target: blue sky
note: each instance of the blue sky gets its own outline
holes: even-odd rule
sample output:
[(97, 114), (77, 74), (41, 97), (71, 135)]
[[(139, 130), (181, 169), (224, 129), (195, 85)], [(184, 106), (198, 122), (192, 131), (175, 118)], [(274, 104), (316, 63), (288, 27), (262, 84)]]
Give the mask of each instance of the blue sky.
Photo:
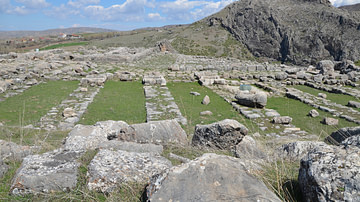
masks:
[[(96, 27), (120, 30), (129, 30), (144, 27), (154, 27), (173, 24), (187, 24), (203, 18), (220, 10), (236, 0), (210, 0), (206, 1), (202, 0), (0, 0), (0, 30), (42, 30), (56, 28), (79, 27)], [(360, 0), (330, 0), (334, 6), (346, 5), (360, 3)]]

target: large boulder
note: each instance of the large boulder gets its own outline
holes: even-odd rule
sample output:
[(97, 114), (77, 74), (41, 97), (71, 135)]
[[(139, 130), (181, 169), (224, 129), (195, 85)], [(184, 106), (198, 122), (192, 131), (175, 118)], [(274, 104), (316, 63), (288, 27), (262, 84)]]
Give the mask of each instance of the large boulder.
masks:
[(341, 141), (342, 142), (349, 137), (354, 136), (360, 135), (360, 126), (356, 126), (358, 127), (350, 127), (342, 128), (332, 133), (330, 136), (326, 137), (326, 141), (332, 144), (336, 145), (340, 145)]
[(347, 138), (343, 141), (342, 142), (341, 144), (345, 146), (345, 147), (350, 146), (355, 146), (359, 148), (360, 148), (360, 135), (354, 135), (356, 136), (352, 136)]
[(306, 201), (360, 201), (360, 148), (352, 146), (345, 148), (336, 146), (324, 145), (315, 148), (304, 157), (301, 161), (298, 180), (305, 200)]
[(89, 178), (88, 185), (89, 190), (94, 190), (109, 193), (120, 187), (126, 183), (143, 183), (149, 182), (151, 177), (160, 173), (172, 166), (170, 161), (161, 156), (148, 153), (141, 153), (121, 151), (101, 150), (98, 153), (90, 163), (88, 167), (88, 174)]
[(242, 105), (250, 107), (262, 108), (266, 106), (267, 102), (267, 94), (264, 92), (249, 93), (243, 92), (239, 92), (235, 97), (237, 101), (240, 105)]
[(21, 146), (16, 144), (12, 142), (8, 142), (3, 140), (0, 140), (0, 160), (9, 160), (22, 161), (23, 158), (33, 153), (30, 147), (28, 146)]
[(196, 125), (194, 135), (192, 139), (192, 144), (195, 146), (204, 146), (219, 149), (230, 149), (240, 143), (244, 136), (248, 134), (248, 129), (243, 125), (238, 122), (239, 121), (229, 119), (225, 119), (225, 120), (217, 122), (207, 125)]
[(152, 121), (147, 123), (135, 124), (131, 125), (131, 127), (134, 131), (134, 133), (130, 135), (126, 133), (119, 133), (117, 137), (118, 140), (134, 142), (141, 143), (149, 143), (160, 144), (175, 143), (184, 145), (188, 144), (187, 136), (185, 132), (180, 125), (176, 120), (165, 120), (161, 121)]
[(272, 119), (272, 123), (277, 124), (290, 124), (292, 122), (292, 118), (288, 116), (282, 116), (280, 117), (275, 117)]
[(139, 144), (132, 142), (126, 142), (118, 140), (119, 136), (132, 136), (135, 134), (135, 130), (130, 126), (126, 123), (122, 121), (113, 121), (108, 121), (98, 122), (94, 125), (76, 125), (74, 129), (69, 133), (65, 141), (64, 148), (68, 150), (73, 150), (77, 151), (82, 150), (107, 149), (111, 149), (122, 150), (132, 152), (139, 152), (162, 153), (163, 149), (161, 145), (147, 144)]
[(103, 83), (105, 83), (107, 79), (107, 75), (105, 74), (95, 74), (93, 75), (89, 75), (85, 77), (87, 78), (82, 78), (80, 82), (81, 86), (89, 86), (87, 85), (94, 86), (101, 86), (105, 84)]
[(296, 142), (288, 143), (281, 146), (275, 150), (275, 153), (277, 157), (288, 159), (294, 161), (298, 161), (306, 156), (310, 151), (319, 146), (324, 146), (327, 144), (323, 142), (305, 141), (298, 141)]
[(328, 60), (324, 60), (320, 61), (317, 65), (317, 69), (321, 70), (320, 71), (320, 74), (325, 75), (333, 75), (334, 73), (334, 63), (332, 61)]
[(245, 161), (249, 159), (253, 160), (257, 160), (266, 159), (266, 156), (264, 152), (260, 148), (256, 142), (253, 138), (247, 135), (248, 136), (244, 136), (241, 142), (235, 146), (233, 152), (235, 156), (236, 157), (241, 159)]
[(326, 117), (325, 117), (322, 122), (323, 124), (327, 125), (334, 126), (339, 124), (339, 120), (334, 118)]
[(245, 164), (239, 159), (223, 155), (209, 154), (204, 154), (203, 156), (194, 160), (176, 167), (172, 167), (171, 169), (166, 171), (161, 174), (154, 176), (150, 184), (147, 188), (147, 196), (149, 201), (236, 201), (242, 200), (251, 201), (281, 201), (278, 197), (265, 186), (265, 184), (249, 173)]
[(349, 107), (358, 108), (360, 108), (360, 102), (353, 101), (349, 101), (348, 104)]
[(56, 151), (49, 152), (39, 155), (31, 155), (26, 157), (23, 161), (14, 178), (13, 179), (11, 189), (11, 193), (16, 195), (20, 195), (40, 193), (50, 193), (54, 191), (67, 191), (71, 190), (76, 186), (78, 173), (78, 169), (80, 165), (77, 160), (82, 156), (82, 152), (72, 151), (58, 150), (54, 150)]

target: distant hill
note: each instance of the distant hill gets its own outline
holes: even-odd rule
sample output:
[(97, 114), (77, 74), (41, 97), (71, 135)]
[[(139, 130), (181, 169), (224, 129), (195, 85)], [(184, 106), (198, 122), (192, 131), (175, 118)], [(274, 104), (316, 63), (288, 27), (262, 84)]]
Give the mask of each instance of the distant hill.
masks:
[(360, 11), (360, 3), (352, 5), (350, 5), (339, 7), (339, 8), (348, 10), (349, 11)]
[(36, 37), (54, 35), (58, 35), (61, 33), (69, 34), (84, 33), (92, 33), (109, 32), (113, 32), (116, 30), (104, 29), (100, 28), (82, 27), (78, 27), (76, 28), (72, 28), (56, 29), (52, 29), (41, 31), (0, 31), (0, 39), (20, 38), (23, 37)]

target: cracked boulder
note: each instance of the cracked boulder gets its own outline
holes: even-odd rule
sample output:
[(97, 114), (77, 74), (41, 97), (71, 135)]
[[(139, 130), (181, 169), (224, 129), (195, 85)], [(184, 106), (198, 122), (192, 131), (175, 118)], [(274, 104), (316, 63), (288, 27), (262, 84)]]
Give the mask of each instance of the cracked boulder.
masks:
[(148, 153), (141, 153), (121, 151), (100, 150), (88, 166), (88, 178), (89, 176), (88, 189), (93, 190), (100, 191), (104, 193), (109, 193), (120, 187), (125, 183), (129, 183), (131, 182), (140, 183), (149, 182), (152, 176), (157, 175), (172, 166), (170, 161), (163, 157)]
[(267, 102), (267, 94), (264, 92), (249, 93), (243, 92), (239, 92), (235, 97), (237, 101), (240, 105), (242, 105), (250, 107), (263, 108), (266, 106)]
[(298, 141), (296, 142), (288, 143), (281, 146), (275, 150), (275, 153), (278, 157), (287, 159), (295, 161), (299, 161), (300, 160), (307, 155), (309, 151), (313, 150), (315, 147), (322, 146), (326, 146), (326, 143), (322, 142), (306, 141)]
[(322, 145), (317, 147), (308, 153), (301, 161), (298, 180), (299, 180), (299, 184), (304, 197), (305, 201), (360, 201), (360, 148), (352, 146), (343, 147), (343, 146)]
[(231, 149), (239, 143), (240, 143), (244, 136), (248, 134), (248, 129), (243, 125), (238, 122), (238, 121), (230, 119), (225, 119), (225, 120), (217, 122), (207, 125), (196, 125), (194, 135), (192, 139), (192, 145), (197, 146), (204, 146), (213, 148), (218, 149), (227, 149), (227, 150)]
[(77, 160), (82, 156), (82, 152), (72, 151), (59, 150), (55, 150), (50, 152), (39, 155), (31, 155), (26, 157), (23, 161), (14, 178), (13, 179), (11, 187), (11, 193), (15, 195), (20, 195), (40, 193), (48, 193), (56, 191), (69, 191), (73, 189), (76, 185), (77, 181), (78, 169), (80, 165)]
[(342, 142), (349, 137), (360, 135), (360, 126), (356, 126), (358, 127), (350, 127), (342, 128), (334, 132), (329, 136), (324, 139), (328, 142), (335, 145), (340, 145), (341, 141)]
[(239, 201), (239, 199), (246, 201), (270, 201), (281, 201), (278, 197), (265, 186), (265, 184), (249, 173), (245, 164), (242, 160), (228, 156), (212, 154), (204, 154), (203, 156), (184, 164), (172, 168), (164, 172), (153, 177), (148, 187), (146, 193), (149, 201), (235, 201)]

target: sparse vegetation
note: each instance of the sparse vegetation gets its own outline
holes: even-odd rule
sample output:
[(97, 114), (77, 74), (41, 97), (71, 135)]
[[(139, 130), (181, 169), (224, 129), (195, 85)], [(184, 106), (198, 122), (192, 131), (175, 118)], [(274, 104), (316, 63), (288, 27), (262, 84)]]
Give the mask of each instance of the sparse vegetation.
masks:
[(360, 66), (360, 60), (359, 60), (355, 62), (356, 67), (357, 66)]
[(139, 123), (145, 122), (146, 118), (145, 105), (145, 97), (143, 93), (143, 85), (139, 82), (123, 82), (109, 81), (105, 83), (104, 88), (100, 90), (99, 94), (95, 98), (93, 103), (89, 105), (87, 111), (84, 115), (80, 121), (81, 124), (85, 124), (90, 125), (94, 124), (99, 121), (112, 120), (121, 120), (126, 122), (130, 124)]

